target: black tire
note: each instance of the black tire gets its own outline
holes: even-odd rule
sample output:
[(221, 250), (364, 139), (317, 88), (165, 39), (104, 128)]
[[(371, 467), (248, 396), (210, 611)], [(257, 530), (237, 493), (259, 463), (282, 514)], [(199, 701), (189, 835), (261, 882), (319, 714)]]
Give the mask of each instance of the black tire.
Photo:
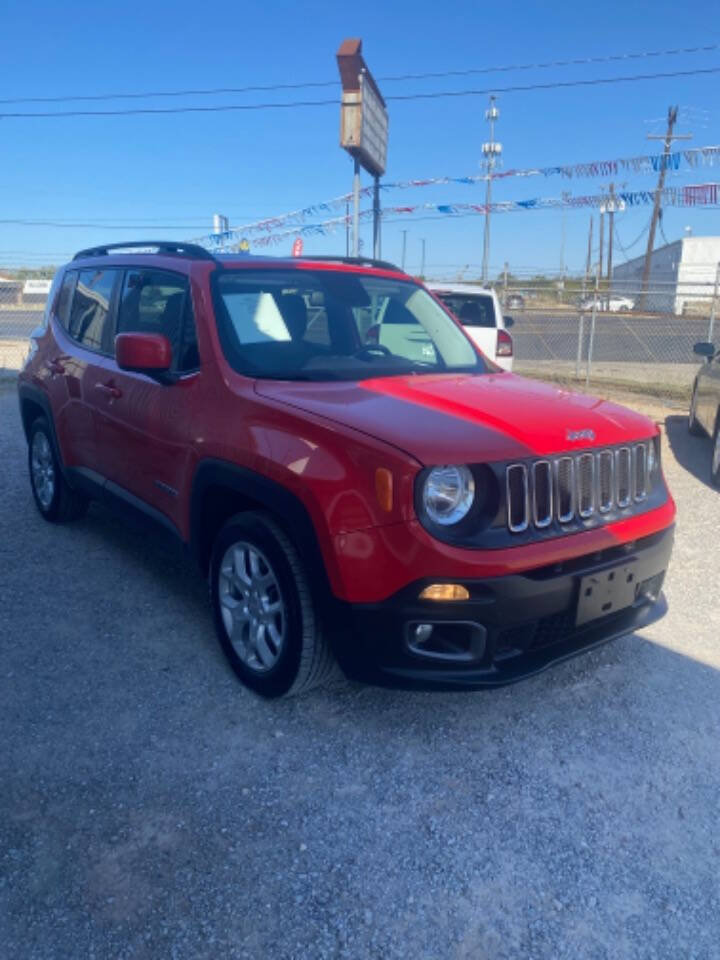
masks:
[[(220, 531), (213, 546), (210, 567), (210, 592), (215, 628), (221, 646), (234, 672), (245, 685), (263, 697), (271, 698), (300, 694), (326, 681), (337, 668), (322, 629), (303, 564), (294, 545), (270, 515), (262, 512), (245, 512), (232, 517)], [(271, 667), (261, 670), (252, 668), (239, 655), (232, 643), (224, 622), (221, 601), (221, 565), (227, 551), (235, 544), (249, 545), (260, 553), (274, 576), (283, 606), (284, 639), (276, 662)]]
[(712, 437), (710, 467), (710, 474), (711, 482), (716, 488), (720, 488), (720, 407), (716, 416), (715, 425)]
[[(39, 416), (31, 425), (29, 434), (28, 463), (32, 493), (39, 513), (46, 521), (54, 523), (62, 523), (78, 519), (84, 515), (88, 506), (87, 498), (70, 488), (65, 480), (56, 454), (51, 431), (45, 418)], [(52, 475), (52, 494), (49, 493), (51, 487), (40, 488), (37, 472), (33, 467), (33, 459), (40, 449), (45, 452), (45, 477)]]
[(696, 410), (697, 394), (698, 387), (696, 383), (695, 385), (692, 394), (688, 417), (688, 430), (691, 435), (696, 436), (702, 436), (706, 433), (697, 419), (695, 411)]

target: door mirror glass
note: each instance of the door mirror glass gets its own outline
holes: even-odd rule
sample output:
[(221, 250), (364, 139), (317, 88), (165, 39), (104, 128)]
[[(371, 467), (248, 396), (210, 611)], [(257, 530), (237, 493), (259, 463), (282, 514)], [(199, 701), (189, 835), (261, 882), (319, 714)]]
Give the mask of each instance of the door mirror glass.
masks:
[(713, 357), (715, 353), (715, 348), (713, 344), (708, 342), (699, 342), (694, 344), (693, 350), (696, 355), (702, 356), (708, 359)]
[(503, 316), (505, 327), (508, 328), (512, 327), (514, 325), (514, 321), (513, 317), (509, 316)]
[(169, 339), (162, 334), (140, 333), (121, 333), (115, 337), (115, 356), (118, 366), (124, 370), (154, 374), (166, 373), (170, 369), (172, 361), (172, 349)]

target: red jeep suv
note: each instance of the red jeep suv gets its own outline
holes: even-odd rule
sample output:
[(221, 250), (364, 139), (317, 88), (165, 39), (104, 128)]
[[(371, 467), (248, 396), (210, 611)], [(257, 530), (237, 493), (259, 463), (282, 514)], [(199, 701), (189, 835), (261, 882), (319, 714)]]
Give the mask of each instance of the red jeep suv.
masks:
[(487, 687), (524, 677), (579, 651), (651, 623), (666, 611), (661, 589), (671, 550), (675, 509), (660, 468), (660, 437), (654, 423), (617, 405), (505, 373), (479, 351), (447, 309), (420, 284), (389, 263), (340, 257), (280, 259), (214, 254), (189, 243), (150, 242), (85, 249), (58, 272), (18, 388), (33, 494), (42, 517), (55, 522), (80, 517), (90, 498), (132, 506), (176, 534), (208, 576), (215, 627), (228, 660), (243, 682), (266, 697), (292, 693), (319, 681), (337, 658), (344, 668), (368, 680), (453, 687)]

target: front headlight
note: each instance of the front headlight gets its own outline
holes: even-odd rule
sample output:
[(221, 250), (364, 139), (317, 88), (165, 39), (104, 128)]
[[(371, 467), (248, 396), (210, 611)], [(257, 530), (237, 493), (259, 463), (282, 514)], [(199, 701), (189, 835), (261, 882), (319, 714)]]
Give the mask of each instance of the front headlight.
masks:
[(426, 477), (422, 495), (423, 505), (428, 518), (438, 525), (449, 526), (458, 523), (469, 513), (475, 499), (475, 482), (470, 469), (466, 466), (443, 465), (433, 468)]

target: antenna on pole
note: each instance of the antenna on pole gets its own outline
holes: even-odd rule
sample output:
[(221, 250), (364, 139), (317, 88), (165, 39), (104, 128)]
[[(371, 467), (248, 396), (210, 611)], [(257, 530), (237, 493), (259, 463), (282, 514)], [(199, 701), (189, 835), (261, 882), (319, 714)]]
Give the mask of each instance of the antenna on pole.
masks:
[(485, 222), (482, 269), (482, 281), (487, 283), (490, 246), (490, 214), (492, 178), (494, 168), (502, 153), (502, 144), (495, 141), (495, 123), (499, 118), (500, 112), (496, 104), (496, 97), (491, 94), (488, 108), (485, 112), (485, 119), (490, 123), (490, 140), (482, 144), (482, 152), (487, 173)]

